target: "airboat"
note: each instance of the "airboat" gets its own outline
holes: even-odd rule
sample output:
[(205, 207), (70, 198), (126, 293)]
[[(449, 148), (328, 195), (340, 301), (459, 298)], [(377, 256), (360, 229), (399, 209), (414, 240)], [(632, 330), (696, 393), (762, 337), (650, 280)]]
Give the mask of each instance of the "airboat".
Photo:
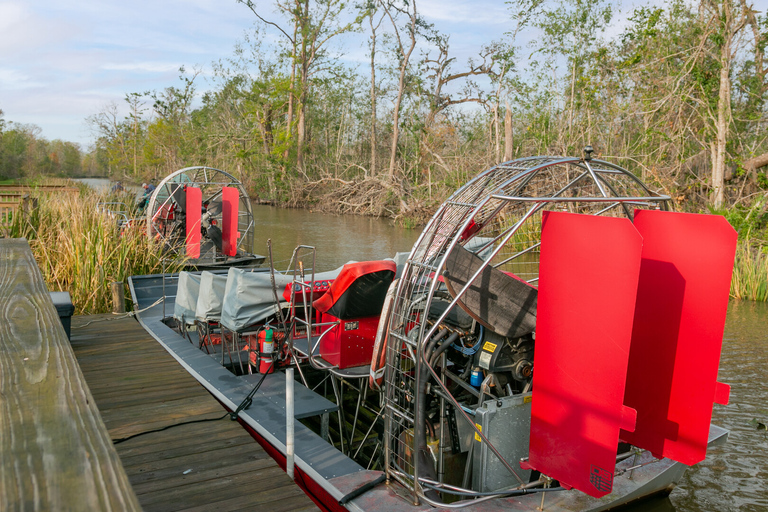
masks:
[(264, 262), (265, 257), (252, 253), (255, 227), (250, 199), (242, 183), (232, 175), (224, 171), (206, 166), (194, 166), (178, 170), (165, 177), (148, 197), (143, 199), (144, 214), (136, 218), (134, 210), (123, 202), (100, 202), (96, 209), (115, 218), (121, 230), (141, 227), (146, 230), (146, 235), (155, 240), (173, 257), (183, 260), (186, 268), (198, 270), (224, 268), (231, 266), (255, 266)]
[[(669, 196), (653, 192), (631, 172), (611, 162), (594, 159), (588, 147), (583, 157), (531, 157), (506, 162), (480, 173), (441, 204), (410, 252), (375, 261), (352, 262), (330, 272), (315, 272), (317, 255), (311, 246), (298, 246), (288, 269), (236, 269), (131, 277), (130, 286), (141, 324), (282, 464), (295, 460), (295, 479), (323, 510), (419, 510), (465, 508), (472, 510), (608, 510), (671, 491), (688, 466), (704, 460), (708, 448), (726, 441), (728, 431), (711, 424), (713, 403), (727, 403), (729, 389), (717, 375), (736, 240), (735, 230), (720, 216), (671, 212)], [(151, 203), (153, 212), (164, 212), (182, 181), (167, 180)], [(284, 371), (298, 375), (287, 393)], [(294, 414), (286, 418), (287, 396), (292, 396)], [(156, 232), (174, 233), (162, 225)]]

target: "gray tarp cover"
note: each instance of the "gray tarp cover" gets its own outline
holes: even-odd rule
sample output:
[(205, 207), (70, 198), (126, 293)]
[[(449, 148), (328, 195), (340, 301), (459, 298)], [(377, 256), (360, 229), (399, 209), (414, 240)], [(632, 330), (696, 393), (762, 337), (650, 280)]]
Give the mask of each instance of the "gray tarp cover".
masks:
[(174, 318), (181, 321), (183, 316), (185, 323), (194, 323), (196, 309), (200, 287), (200, 275), (183, 271), (178, 274), (178, 285), (174, 308)]
[[(239, 332), (245, 328), (257, 324), (278, 311), (274, 298), (270, 276), (269, 272), (252, 272), (230, 267), (228, 272), (220, 323), (229, 330)], [(286, 286), (293, 281), (292, 276), (275, 273), (275, 280), (278, 296), (281, 304), (285, 304), (282, 294)], [(340, 273), (341, 267), (335, 270), (315, 274), (315, 280), (321, 280), (334, 279)], [(311, 279), (311, 274), (306, 274), (306, 280)]]
[(227, 280), (227, 276), (214, 274), (207, 271), (203, 271), (200, 276), (200, 289), (195, 314), (195, 318), (199, 321), (212, 321), (217, 322), (221, 319), (223, 298), (224, 298)]

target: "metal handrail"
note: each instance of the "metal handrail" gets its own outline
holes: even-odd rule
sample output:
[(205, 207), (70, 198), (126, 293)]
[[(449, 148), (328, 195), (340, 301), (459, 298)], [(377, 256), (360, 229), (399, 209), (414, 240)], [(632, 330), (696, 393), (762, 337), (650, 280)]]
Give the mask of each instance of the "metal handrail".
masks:
[(505, 201), (533, 202), (538, 203), (596, 202), (606, 202), (627, 203), (629, 204), (636, 203), (640, 205), (647, 206), (649, 202), (670, 201), (671, 197), (666, 195), (652, 196), (624, 197), (585, 197), (581, 196), (571, 197), (532, 197), (510, 196), (499, 194), (492, 194), (489, 198)]

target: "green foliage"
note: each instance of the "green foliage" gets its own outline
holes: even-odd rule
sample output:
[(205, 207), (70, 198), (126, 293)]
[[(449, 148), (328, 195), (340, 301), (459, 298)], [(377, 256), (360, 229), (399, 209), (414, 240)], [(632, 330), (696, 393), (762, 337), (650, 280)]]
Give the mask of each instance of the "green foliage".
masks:
[(714, 214), (723, 215), (734, 228), (737, 232), (740, 240), (762, 241), (762, 243), (768, 245), (768, 196), (764, 195), (754, 200), (750, 205), (737, 204), (729, 208), (719, 209), (709, 208), (710, 212)]
[(768, 195), (762, 195), (746, 206), (739, 204), (730, 208), (718, 210), (710, 209), (711, 213), (723, 215), (738, 233), (739, 240), (736, 253), (731, 284), (731, 296), (735, 298), (762, 301), (768, 301)]
[(49, 141), (41, 137), (39, 127), (32, 125), (21, 124), (10, 121), (6, 122), (0, 118), (0, 171), (0, 175), (11, 178), (30, 177), (41, 175), (69, 177), (84, 175), (83, 160), (84, 156), (78, 144), (59, 140)]

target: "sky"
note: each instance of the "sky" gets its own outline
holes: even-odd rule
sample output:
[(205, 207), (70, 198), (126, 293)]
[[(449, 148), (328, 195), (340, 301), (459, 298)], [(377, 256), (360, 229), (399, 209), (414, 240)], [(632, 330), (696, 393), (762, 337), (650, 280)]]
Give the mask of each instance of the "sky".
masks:
[[(211, 77), (213, 62), (232, 56), (236, 44), (253, 28), (255, 17), (247, 7), (232, 0), (120, 0), (69, 0), (65, 2), (53, 0), (0, 0), (0, 106), (6, 122), (33, 124), (41, 128), (40, 136), (50, 140), (60, 139), (79, 143), (85, 151), (94, 138), (85, 120), (113, 101), (123, 108), (126, 93), (161, 90), (170, 86), (180, 86), (179, 67), (201, 70), (196, 85), (198, 95), (214, 87)], [(513, 27), (505, 3), (499, 0), (419, 0), (417, 5), (421, 14), (441, 32), (450, 34), (451, 49), (460, 64), (478, 52), (482, 45), (500, 38)], [(365, 65), (365, 39), (351, 34), (341, 41), (342, 60)], [(275, 20), (280, 19), (269, 9), (273, 2), (262, 0), (265, 16)]]

